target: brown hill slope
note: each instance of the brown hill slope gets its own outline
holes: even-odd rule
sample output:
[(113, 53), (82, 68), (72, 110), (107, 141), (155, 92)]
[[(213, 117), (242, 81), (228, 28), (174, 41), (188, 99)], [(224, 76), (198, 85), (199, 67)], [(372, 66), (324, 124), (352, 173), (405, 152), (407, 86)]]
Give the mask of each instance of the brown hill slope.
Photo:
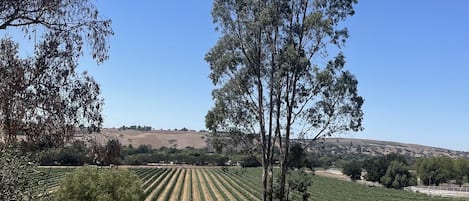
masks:
[(191, 131), (171, 131), (167, 130), (159, 131), (161, 130), (147, 131), (126, 130), (110, 129), (102, 129), (102, 136), (99, 137), (101, 142), (105, 141), (105, 139), (114, 138), (118, 139), (123, 145), (127, 145), (131, 144), (135, 147), (142, 144), (150, 145), (154, 148), (168, 147), (172, 147), (182, 149), (188, 147), (199, 148), (203, 148), (207, 147), (207, 139), (208, 141), (207, 133)]

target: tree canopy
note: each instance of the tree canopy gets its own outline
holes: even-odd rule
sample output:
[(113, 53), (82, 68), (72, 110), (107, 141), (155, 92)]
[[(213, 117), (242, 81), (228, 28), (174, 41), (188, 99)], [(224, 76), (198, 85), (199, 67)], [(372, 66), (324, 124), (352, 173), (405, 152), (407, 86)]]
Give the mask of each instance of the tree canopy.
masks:
[(19, 57), (20, 50), (18, 43), (14, 42), (12, 38), (3, 38), (0, 42), (0, 132), (7, 143), (15, 142), (17, 135), (25, 135), (27, 140), (42, 147), (56, 146), (61, 144), (73, 134), (79, 127), (86, 128), (90, 131), (97, 131), (101, 127), (102, 119), (101, 112), (103, 101), (99, 96), (100, 92), (99, 85), (86, 72), (82, 73), (77, 72), (78, 61), (84, 52), (83, 46), (87, 45), (93, 59), (100, 63), (109, 58), (109, 46), (108, 39), (113, 33), (110, 20), (102, 18), (91, 0), (34, 0), (30, 1), (0, 1), (0, 30), (13, 29), (20, 29), (28, 37), (39, 35), (39, 40), (35, 47), (35, 56), (24, 58)]
[[(213, 19), (222, 35), (214, 47), (207, 53), (205, 58), (211, 69), (210, 77), (216, 87), (213, 91), (215, 106), (209, 113), (210, 118), (208, 128), (212, 130), (227, 131), (234, 128), (245, 134), (260, 134), (263, 170), (263, 200), (272, 200), (272, 171), (274, 145), (279, 143), (281, 155), (280, 201), (284, 199), (285, 186), (290, 138), (313, 139), (338, 133), (361, 130), (363, 114), (361, 108), (364, 101), (357, 91), (358, 82), (352, 73), (344, 69), (345, 57), (340, 51), (348, 36), (348, 30), (340, 25), (347, 17), (354, 14), (353, 4), (356, 0), (293, 0), (287, 1), (277, 0), (255, 1), (214, 0), (212, 12)], [(340, 53), (332, 57), (327, 54), (336, 50)]]
[(125, 201), (144, 200), (144, 195), (143, 191), (141, 188), (141, 182), (136, 175), (126, 170), (108, 169), (79, 168), (72, 173), (66, 176), (61, 182), (60, 186), (54, 196), (56, 200), (98, 201)]

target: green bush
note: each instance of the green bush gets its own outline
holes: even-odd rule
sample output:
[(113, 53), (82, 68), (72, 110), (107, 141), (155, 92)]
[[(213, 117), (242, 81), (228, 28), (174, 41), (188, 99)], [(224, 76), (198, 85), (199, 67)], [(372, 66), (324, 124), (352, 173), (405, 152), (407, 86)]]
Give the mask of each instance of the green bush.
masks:
[(401, 189), (401, 188), (413, 185), (416, 185), (416, 179), (409, 171), (407, 166), (402, 162), (396, 160), (391, 162), (387, 169), (386, 173), (381, 179), (381, 183), (385, 186), (389, 188)]
[(357, 161), (353, 160), (355, 161), (351, 161), (345, 164), (342, 171), (345, 175), (349, 176), (352, 180), (360, 180), (362, 171), (362, 166), (361, 162)]
[(144, 194), (141, 188), (141, 183), (136, 175), (126, 170), (107, 169), (79, 168), (74, 172), (66, 176), (62, 181), (58, 190), (55, 194), (55, 199), (62, 201), (70, 200), (79, 201), (127, 201), (144, 200)]
[(244, 167), (260, 167), (262, 165), (259, 161), (255, 156), (249, 155), (251, 156), (247, 156), (244, 158), (242, 160), (241, 166)]

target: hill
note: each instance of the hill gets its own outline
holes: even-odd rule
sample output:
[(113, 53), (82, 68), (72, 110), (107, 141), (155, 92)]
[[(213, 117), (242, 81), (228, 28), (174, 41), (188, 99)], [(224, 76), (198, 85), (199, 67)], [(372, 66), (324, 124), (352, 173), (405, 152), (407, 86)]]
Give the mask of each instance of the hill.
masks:
[[(326, 138), (313, 143), (311, 151), (338, 154), (344, 153), (351, 154), (380, 155), (391, 153), (397, 153), (414, 157), (426, 157), (446, 155), (452, 157), (462, 157), (469, 158), (469, 152), (458, 151), (435, 147), (413, 144), (365, 139), (349, 138)], [(125, 130), (113, 129), (103, 129), (102, 132), (104, 134), (99, 137), (102, 141), (108, 138), (117, 138), (123, 145), (127, 145), (131, 144), (135, 147), (141, 144), (150, 144), (153, 148), (168, 147), (172, 147), (182, 149), (187, 147), (200, 148), (207, 148), (211, 149), (211, 139), (210, 134), (206, 132), (186, 131), (157, 130), (147, 131)]]
[(415, 144), (411, 144), (396, 142), (373, 140), (367, 139), (345, 138), (326, 138), (315, 143), (316, 151), (319, 146), (321, 152), (330, 152), (353, 154), (380, 155), (392, 153), (396, 153), (412, 157), (426, 157), (439, 156), (460, 157), (469, 158), (469, 152), (458, 151), (442, 148), (428, 146)]

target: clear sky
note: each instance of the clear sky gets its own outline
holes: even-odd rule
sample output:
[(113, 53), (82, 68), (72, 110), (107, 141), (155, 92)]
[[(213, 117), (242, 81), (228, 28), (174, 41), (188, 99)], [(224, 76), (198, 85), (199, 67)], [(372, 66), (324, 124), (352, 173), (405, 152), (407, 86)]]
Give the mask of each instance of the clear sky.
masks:
[[(347, 60), (346, 67), (356, 75), (359, 81), (359, 92), (366, 100), (364, 107), (364, 132), (354, 133), (345, 136), (422, 144), (469, 151), (469, 63), (469, 1), (431, 1), (417, 0), (371, 1), (359, 1), (356, 7), (356, 15), (348, 19), (346, 23), (351, 35), (344, 50)], [(103, 16), (112, 19), (115, 35), (111, 40), (111, 58), (99, 67), (88, 58), (83, 60), (81, 66), (89, 71), (102, 86), (102, 93), (105, 100), (104, 114), (105, 118), (104, 127), (119, 127), (123, 125), (149, 125), (155, 128), (171, 129), (185, 127), (198, 130), (204, 129), (204, 115), (212, 105), (211, 92), (213, 87), (209, 78), (209, 66), (203, 59), (205, 54), (215, 43), (219, 36), (214, 30), (210, 13), (212, 1), (195, 0), (181, 1), (146, 1), (98, 1), (98, 6)]]

